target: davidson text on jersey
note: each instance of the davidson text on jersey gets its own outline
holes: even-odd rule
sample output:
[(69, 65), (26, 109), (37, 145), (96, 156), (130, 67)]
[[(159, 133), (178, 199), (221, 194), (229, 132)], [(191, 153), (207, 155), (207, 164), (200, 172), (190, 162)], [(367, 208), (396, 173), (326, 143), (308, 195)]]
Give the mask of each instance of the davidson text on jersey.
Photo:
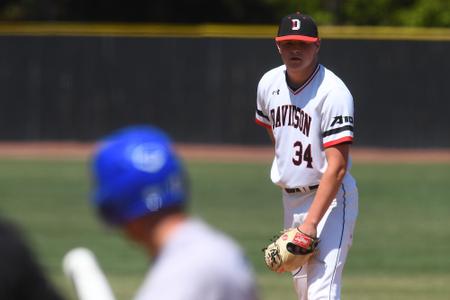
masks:
[(278, 127), (285, 126), (291, 126), (300, 130), (304, 135), (309, 136), (310, 127), (312, 119), (310, 115), (308, 115), (305, 111), (298, 107), (294, 105), (283, 105), (270, 110), (270, 113), (272, 121), (272, 128), (274, 129)]

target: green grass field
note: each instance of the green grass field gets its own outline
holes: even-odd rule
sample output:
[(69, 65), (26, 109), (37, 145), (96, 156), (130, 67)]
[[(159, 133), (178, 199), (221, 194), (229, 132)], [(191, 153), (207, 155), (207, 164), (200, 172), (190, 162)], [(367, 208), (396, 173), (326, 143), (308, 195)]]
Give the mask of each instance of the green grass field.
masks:
[[(343, 299), (353, 300), (416, 299), (450, 299), (450, 164), (361, 164), (355, 163), (352, 172), (358, 183), (360, 194), (360, 212), (353, 245), (344, 274)], [(96, 218), (88, 203), (90, 183), (87, 162), (78, 160), (35, 160), (1, 159), (0, 164), (0, 214), (18, 223), (24, 231), (40, 261), (55, 284), (68, 299), (75, 299), (72, 288), (62, 273), (61, 260), (65, 252), (75, 246), (84, 246), (93, 250), (107, 275), (119, 300), (130, 299), (139, 285), (148, 267), (148, 260), (142, 250), (121, 238), (120, 233), (104, 227)], [(253, 264), (263, 300), (295, 299), (290, 278), (287, 274), (280, 275), (269, 272), (264, 266), (261, 249), (268, 241), (272, 234), (281, 228), (282, 220), (280, 192), (270, 181), (268, 176), (270, 163), (204, 163), (190, 160), (187, 164), (191, 177), (192, 193), (191, 213), (205, 219), (240, 242)]]

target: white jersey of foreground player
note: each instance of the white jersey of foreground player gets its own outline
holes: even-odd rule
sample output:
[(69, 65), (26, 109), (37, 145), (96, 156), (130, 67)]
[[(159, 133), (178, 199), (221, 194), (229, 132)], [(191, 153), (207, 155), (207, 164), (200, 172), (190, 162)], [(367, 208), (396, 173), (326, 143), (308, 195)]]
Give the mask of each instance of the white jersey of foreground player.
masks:
[(221, 233), (211, 228), (205, 223), (197, 219), (189, 219), (171, 236), (169, 242), (163, 247), (136, 296), (135, 300), (161, 299), (168, 300), (253, 300), (258, 298), (252, 270), (239, 246), (233, 241)]

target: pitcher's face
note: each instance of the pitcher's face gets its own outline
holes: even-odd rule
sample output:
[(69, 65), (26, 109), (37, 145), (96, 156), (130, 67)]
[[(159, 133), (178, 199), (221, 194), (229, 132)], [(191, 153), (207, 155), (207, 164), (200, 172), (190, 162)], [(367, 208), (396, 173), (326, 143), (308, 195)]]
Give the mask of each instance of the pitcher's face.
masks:
[(282, 59), (287, 69), (295, 70), (296, 69), (301, 70), (306, 69), (312, 65), (316, 66), (318, 53), (320, 48), (320, 41), (314, 42), (308, 42), (292, 40), (283, 41), (277, 42), (277, 46)]

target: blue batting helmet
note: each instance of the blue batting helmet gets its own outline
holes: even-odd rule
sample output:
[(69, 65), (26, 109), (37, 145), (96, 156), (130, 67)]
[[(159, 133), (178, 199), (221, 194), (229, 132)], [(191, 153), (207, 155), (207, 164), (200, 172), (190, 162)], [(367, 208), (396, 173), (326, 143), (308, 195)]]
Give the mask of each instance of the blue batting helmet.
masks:
[(93, 156), (92, 165), (94, 184), (94, 192), (92, 201), (102, 218), (108, 223), (114, 225), (120, 225), (139, 217), (165, 208), (184, 205), (187, 198), (187, 186), (185, 172), (181, 162), (173, 150), (169, 137), (159, 129), (149, 126), (131, 126), (117, 131), (101, 140), (96, 151)]

